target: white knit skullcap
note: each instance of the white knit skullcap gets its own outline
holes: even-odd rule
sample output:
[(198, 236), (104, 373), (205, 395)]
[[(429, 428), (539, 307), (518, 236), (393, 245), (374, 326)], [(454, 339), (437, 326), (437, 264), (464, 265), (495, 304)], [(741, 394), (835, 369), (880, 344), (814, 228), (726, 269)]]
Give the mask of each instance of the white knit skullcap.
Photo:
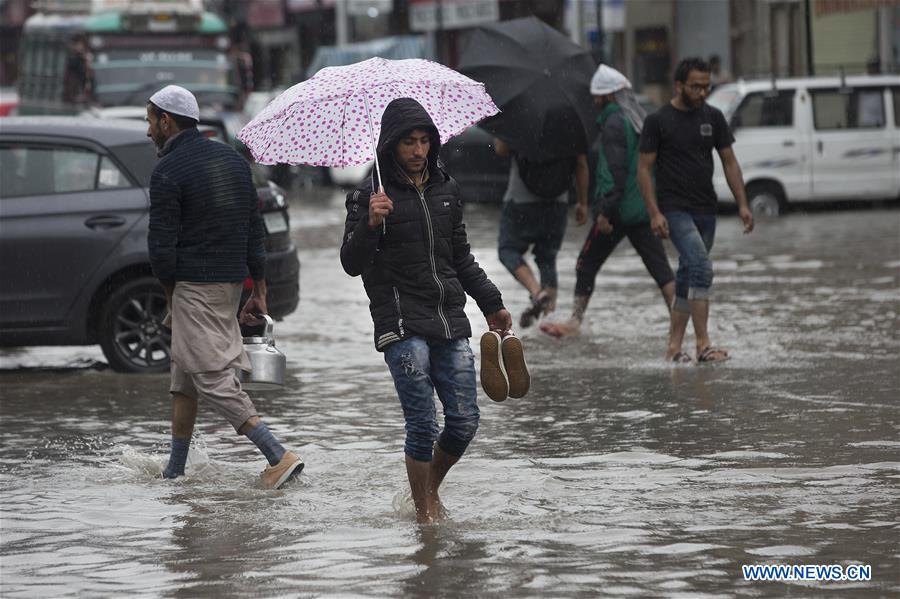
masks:
[(184, 88), (176, 85), (169, 85), (155, 93), (150, 97), (150, 101), (162, 110), (172, 114), (188, 117), (199, 121), (199, 107), (196, 98), (191, 92)]
[(593, 76), (590, 85), (590, 91), (592, 95), (607, 95), (612, 94), (623, 89), (630, 89), (632, 86), (626, 77), (618, 71), (606, 65), (601, 64)]

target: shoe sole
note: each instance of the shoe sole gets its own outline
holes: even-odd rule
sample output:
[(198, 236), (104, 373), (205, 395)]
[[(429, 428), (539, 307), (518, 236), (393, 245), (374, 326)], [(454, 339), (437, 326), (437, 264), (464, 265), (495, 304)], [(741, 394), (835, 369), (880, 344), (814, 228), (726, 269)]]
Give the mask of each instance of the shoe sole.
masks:
[(270, 489), (274, 490), (279, 489), (292, 478), (300, 473), (303, 469), (305, 464), (301, 460), (297, 460), (297, 462), (292, 463)]
[(501, 351), (501, 343), (499, 334), (490, 331), (483, 335), (480, 342), (481, 356), (481, 366), (480, 373), (482, 388), (492, 401), (501, 402), (506, 400), (509, 392), (509, 385)]
[(508, 393), (509, 397), (514, 398), (521, 398), (526, 395), (530, 387), (530, 377), (524, 355), (524, 348), (521, 340), (513, 335), (510, 335), (502, 339), (501, 346), (501, 352), (509, 386)]

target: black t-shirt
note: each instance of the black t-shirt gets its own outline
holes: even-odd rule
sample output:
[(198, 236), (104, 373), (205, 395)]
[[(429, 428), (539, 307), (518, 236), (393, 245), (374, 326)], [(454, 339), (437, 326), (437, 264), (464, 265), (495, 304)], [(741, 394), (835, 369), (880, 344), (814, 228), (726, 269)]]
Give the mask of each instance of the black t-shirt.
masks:
[(679, 110), (669, 103), (645, 119), (640, 140), (640, 153), (656, 153), (656, 193), (660, 211), (684, 211), (698, 213), (715, 214), (717, 209), (717, 198), (712, 182), (714, 167), (712, 153), (713, 147), (717, 150), (731, 146), (734, 140), (725, 118), (721, 111), (707, 104), (696, 110), (687, 112)]

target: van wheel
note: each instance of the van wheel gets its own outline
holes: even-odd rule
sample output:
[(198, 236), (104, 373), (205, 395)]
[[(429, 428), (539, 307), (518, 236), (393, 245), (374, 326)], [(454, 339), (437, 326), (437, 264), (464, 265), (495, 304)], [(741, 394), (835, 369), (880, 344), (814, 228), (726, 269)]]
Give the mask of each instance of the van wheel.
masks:
[(108, 298), (102, 310), (99, 331), (99, 341), (104, 354), (113, 370), (128, 373), (155, 373), (167, 371), (169, 367), (171, 334), (162, 324), (167, 308), (165, 292), (154, 277), (142, 277), (123, 284)]
[(755, 217), (776, 217), (780, 216), (786, 207), (786, 201), (783, 193), (778, 185), (771, 183), (755, 183), (747, 187), (748, 204), (751, 211)]

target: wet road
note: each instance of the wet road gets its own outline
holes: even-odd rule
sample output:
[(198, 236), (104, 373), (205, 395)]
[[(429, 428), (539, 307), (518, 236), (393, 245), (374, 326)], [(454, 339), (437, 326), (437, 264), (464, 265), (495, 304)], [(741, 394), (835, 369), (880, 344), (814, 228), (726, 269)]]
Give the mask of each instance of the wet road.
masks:
[[(658, 293), (626, 240), (600, 275), (583, 336), (560, 343), (531, 330), (523, 334), (534, 381), (528, 398), (496, 404), (481, 395), (482, 425), (469, 453), (449, 475), (443, 495), (451, 519), (441, 526), (419, 527), (412, 520), (402, 459), (403, 419), (386, 366), (372, 347), (371, 326), (361, 282), (342, 273), (338, 253), (343, 216), (342, 197), (294, 203), (292, 228), (301, 250), (301, 302), (298, 312), (276, 326), (277, 343), (289, 358), (286, 390), (256, 395), (257, 405), (277, 435), (303, 455), (308, 465), (299, 479), (282, 491), (261, 491), (254, 481), (264, 461), (208, 409), (202, 408), (186, 477), (174, 483), (155, 480), (168, 454), (166, 376), (125, 376), (85, 366), (103, 358), (98, 348), (35, 348), (0, 352), (3, 423), (0, 452), (0, 595), (7, 597), (107, 596), (183, 597), (407, 596), (411, 597), (664, 596), (897, 596), (900, 587), (900, 211), (875, 209), (795, 215), (760, 223), (754, 235), (742, 236), (735, 216), (721, 218), (714, 255), (717, 274), (711, 324), (714, 341), (732, 350), (733, 360), (716, 366), (671, 367), (661, 361), (667, 321)], [(741, 564), (871, 564), (871, 582), (745, 582)], [(473, 250), (516, 315), (525, 307), (525, 298), (495, 257), (497, 207), (473, 206), (466, 210)], [(560, 259), (563, 314), (571, 307), (574, 260), (585, 230), (571, 226)], [(479, 333), (484, 323), (472, 301), (468, 312)]]

